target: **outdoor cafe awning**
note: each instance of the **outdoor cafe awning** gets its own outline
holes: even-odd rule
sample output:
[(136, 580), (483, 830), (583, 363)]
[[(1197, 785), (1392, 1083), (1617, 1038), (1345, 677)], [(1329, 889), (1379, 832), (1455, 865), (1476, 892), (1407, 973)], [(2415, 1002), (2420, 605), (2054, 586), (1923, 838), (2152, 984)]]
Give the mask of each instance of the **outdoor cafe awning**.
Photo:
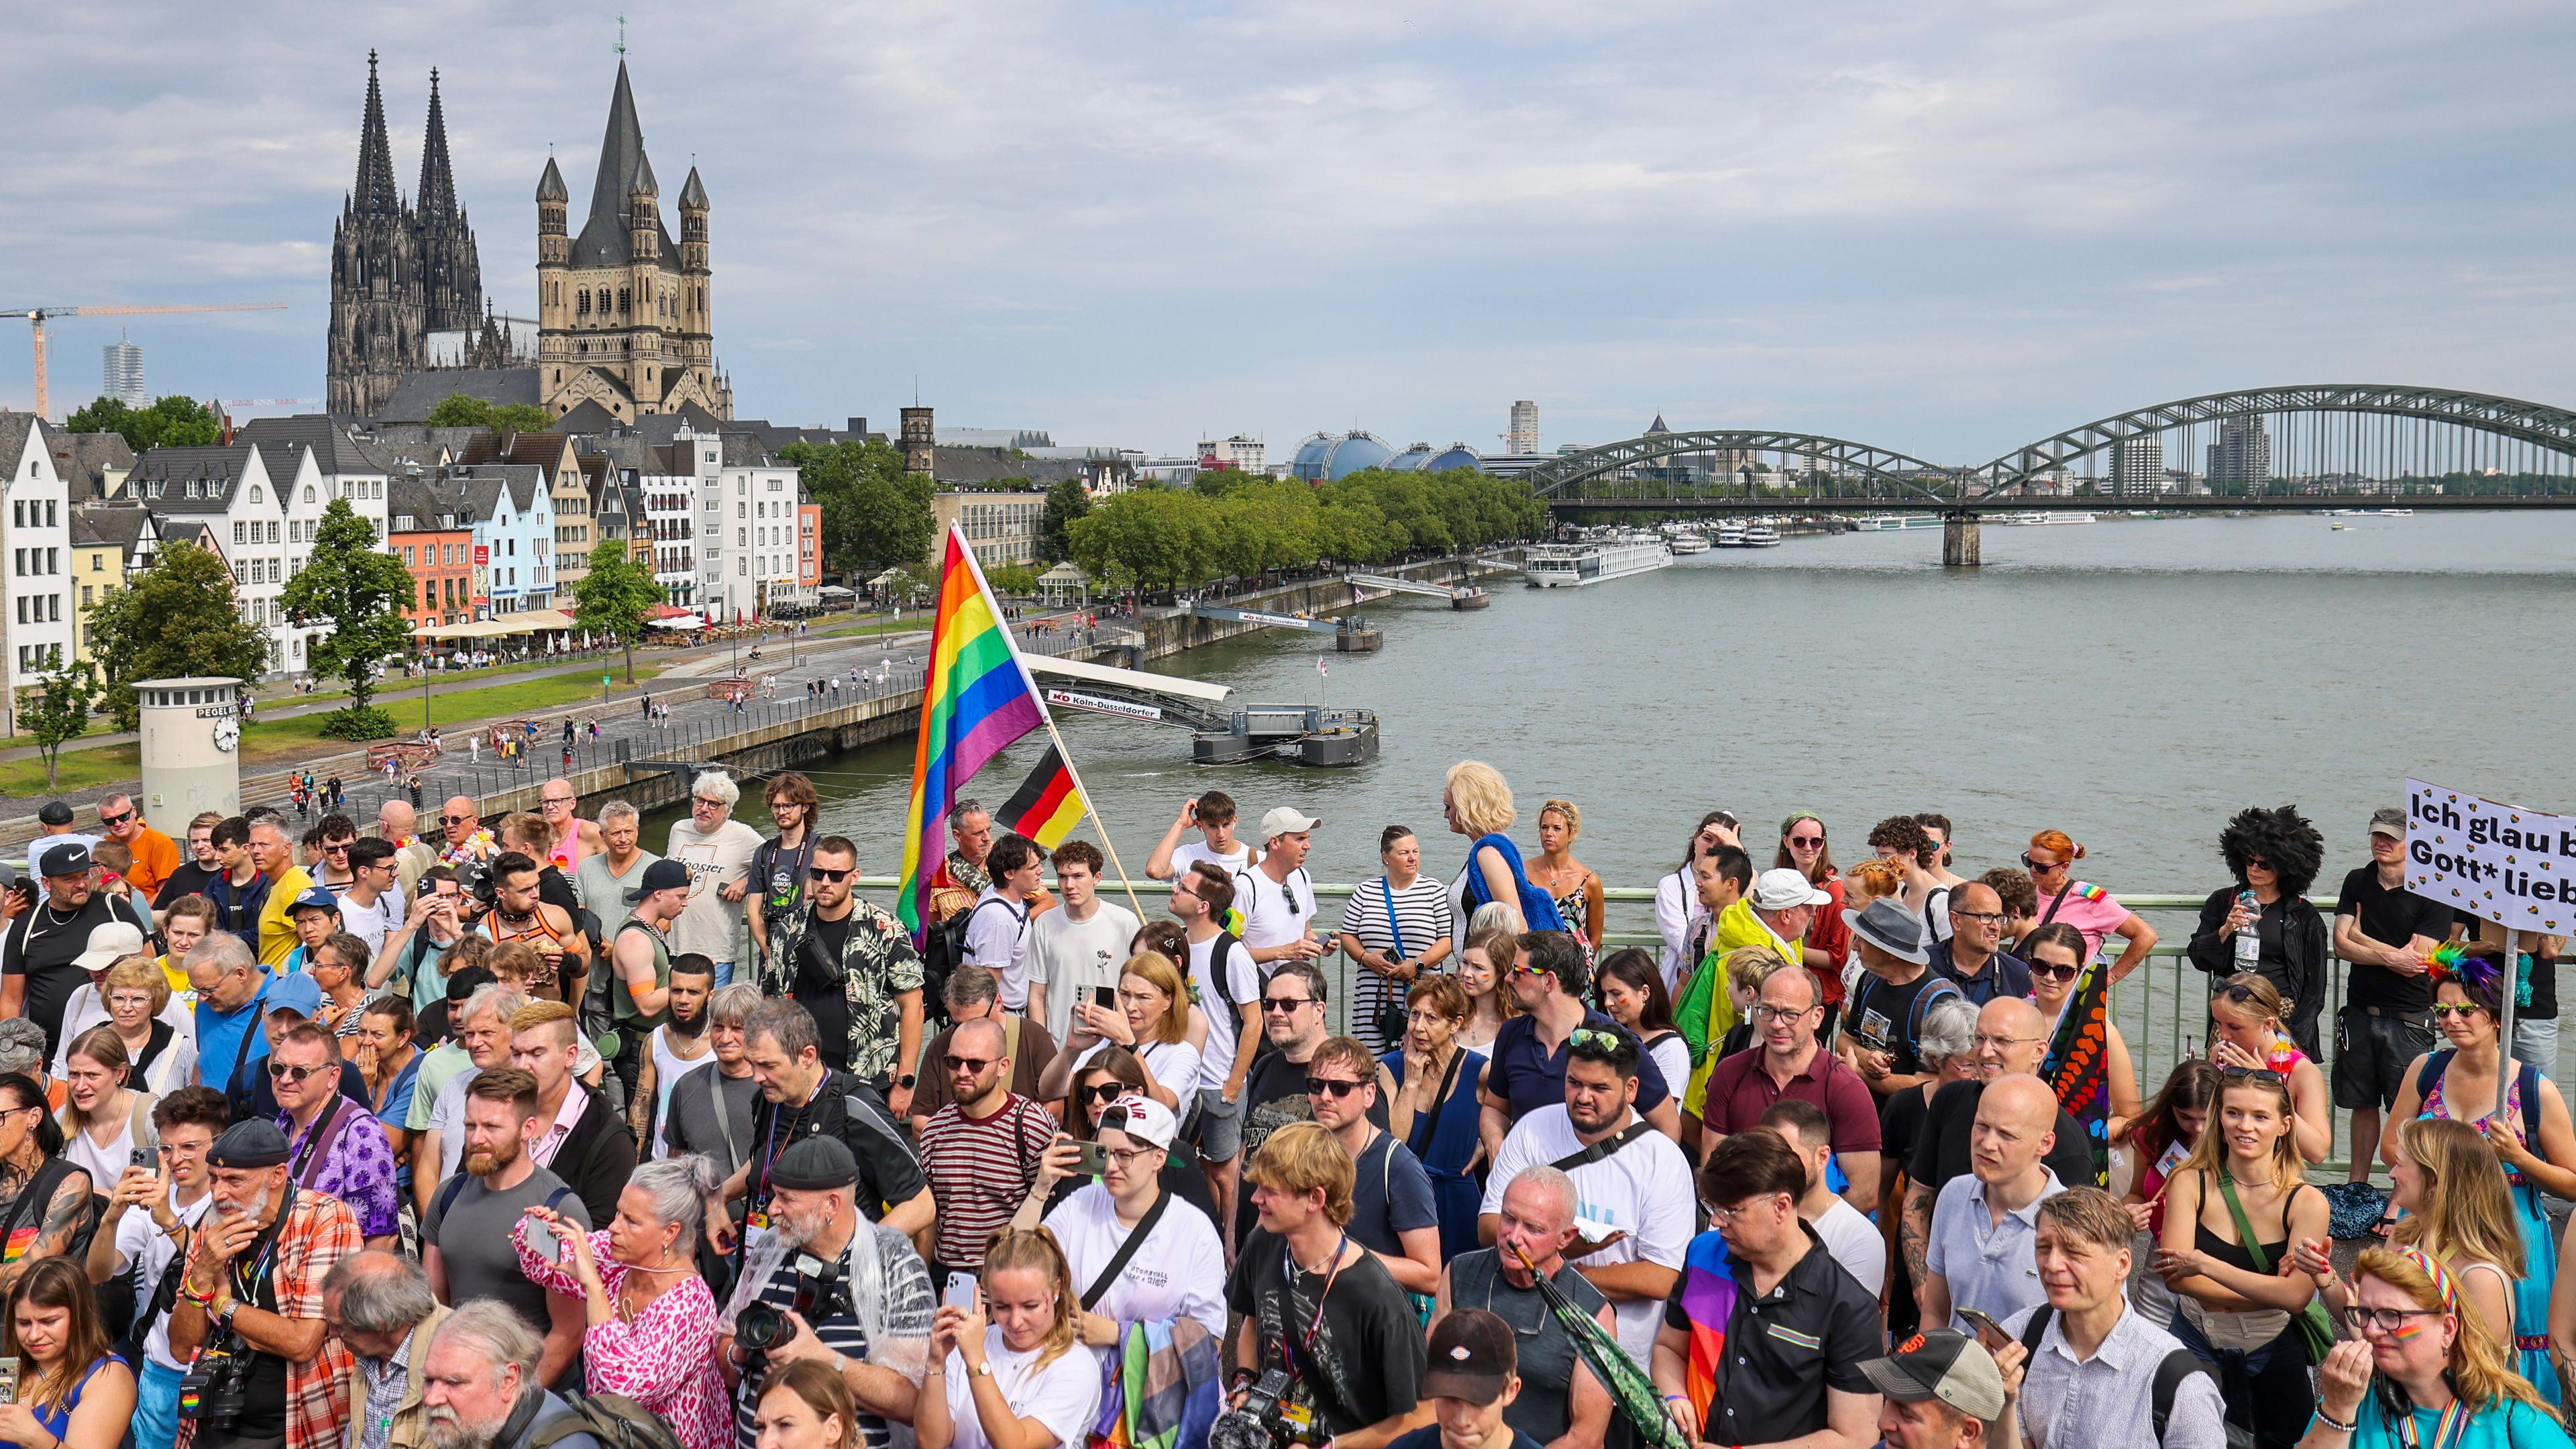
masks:
[(501, 619), (492, 619), (420, 631), (418, 637), (434, 640), (463, 640), (486, 639), (527, 632), (526, 626)]
[(705, 627), (703, 620), (694, 615), (686, 614), (663, 619), (651, 621), (647, 627), (686, 631), (694, 631)]

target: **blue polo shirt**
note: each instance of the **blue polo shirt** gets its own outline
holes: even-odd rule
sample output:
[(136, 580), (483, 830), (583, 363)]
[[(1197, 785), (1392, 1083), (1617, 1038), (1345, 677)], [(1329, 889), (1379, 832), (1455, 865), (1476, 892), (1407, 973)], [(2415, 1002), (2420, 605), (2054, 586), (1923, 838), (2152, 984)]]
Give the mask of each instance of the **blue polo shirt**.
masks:
[(2030, 969), (2024, 961), (2008, 952), (1998, 950), (1982, 970), (1974, 976), (1964, 975), (1954, 964), (1951, 940), (1937, 940), (1930, 946), (1930, 972), (1957, 985), (1965, 998), (1980, 1008), (2000, 996), (2028, 999), (2034, 993)]
[[(237, 1057), (244, 1079), (269, 1053), (266, 1032), (256, 1030), (268, 995), (281, 979), (262, 972), (260, 991), (240, 1008), (228, 1013), (214, 1008), (209, 1000), (201, 997), (194, 1008), (198, 1050), (198, 1072), (200, 1083), (227, 1092), (235, 1078)], [(250, 1036), (245, 1047), (245, 1032)]]
[[(1517, 1015), (1503, 1022), (1491, 1044), (1487, 1086), (1508, 1104), (1511, 1117), (1515, 1120), (1540, 1107), (1564, 1105), (1564, 1079), (1571, 1041), (1559, 1044), (1552, 1054), (1543, 1049), (1536, 1035), (1534, 1018)], [(1664, 1102), (1671, 1094), (1653, 1060), (1640, 1046), (1638, 1053), (1638, 1094), (1633, 1106), (1642, 1116)], [(1635, 1035), (1598, 1010), (1587, 1010), (1581, 1028), (1617, 1032), (1637, 1044)]]

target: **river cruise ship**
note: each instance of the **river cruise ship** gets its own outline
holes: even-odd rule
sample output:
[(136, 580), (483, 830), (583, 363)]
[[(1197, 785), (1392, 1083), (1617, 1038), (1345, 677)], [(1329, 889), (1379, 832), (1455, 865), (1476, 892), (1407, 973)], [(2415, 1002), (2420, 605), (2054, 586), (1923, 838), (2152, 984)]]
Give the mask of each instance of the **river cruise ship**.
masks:
[(1579, 587), (1671, 566), (1674, 556), (1664, 540), (1654, 535), (1625, 535), (1580, 543), (1539, 545), (1528, 549), (1523, 572), (1530, 587)]

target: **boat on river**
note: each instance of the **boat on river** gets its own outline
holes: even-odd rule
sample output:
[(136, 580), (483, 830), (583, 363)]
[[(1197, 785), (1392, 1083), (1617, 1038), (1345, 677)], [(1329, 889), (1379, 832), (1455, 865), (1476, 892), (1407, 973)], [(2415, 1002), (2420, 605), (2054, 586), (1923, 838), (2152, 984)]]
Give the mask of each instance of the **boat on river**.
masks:
[(1673, 552), (1663, 539), (1651, 534), (1623, 534), (1600, 540), (1533, 546), (1525, 555), (1523, 573), (1531, 587), (1579, 587), (1668, 567), (1673, 563)]
[(1743, 524), (1729, 520), (1720, 526), (1717, 536), (1717, 546), (1727, 548), (1736, 548), (1745, 546), (1745, 528)]
[(2096, 516), (2090, 512), (2066, 513), (2047, 511), (2028, 511), (1998, 516), (1991, 521), (2009, 526), (2089, 525), (2096, 522)]
[(1667, 544), (1675, 556), (1695, 555), (1708, 552), (1712, 546), (1710, 539), (1703, 533), (1693, 530), (1687, 530), (1671, 535)]
[(1743, 529), (1743, 546), (1751, 548), (1778, 547), (1782, 542), (1782, 535), (1768, 521), (1756, 521)]

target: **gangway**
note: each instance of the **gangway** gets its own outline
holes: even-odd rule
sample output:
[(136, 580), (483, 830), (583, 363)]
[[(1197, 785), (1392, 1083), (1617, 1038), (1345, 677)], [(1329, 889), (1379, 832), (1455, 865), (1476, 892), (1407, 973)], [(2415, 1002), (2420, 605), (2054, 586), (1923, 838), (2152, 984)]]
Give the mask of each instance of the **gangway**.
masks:
[(1203, 603), (1192, 603), (1191, 610), (1194, 616), (1212, 621), (1291, 629), (1333, 636), (1337, 651), (1345, 653), (1372, 652), (1383, 646), (1383, 634), (1361, 617), (1336, 618), (1274, 613)]
[(1446, 599), (1457, 611), (1487, 608), (1491, 602), (1490, 596), (1480, 587), (1474, 585), (1454, 586), (1384, 575), (1354, 573), (1346, 576), (1346, 581), (1356, 588), (1369, 588)]
[(1048, 705), (1185, 728), (1193, 731), (1193, 760), (1202, 764), (1240, 763), (1269, 757), (1319, 767), (1347, 767), (1374, 759), (1378, 751), (1378, 724), (1374, 712), (1301, 703), (1256, 703), (1229, 710), (1217, 709), (1233, 692), (1226, 686), (1075, 660), (1022, 656)]

